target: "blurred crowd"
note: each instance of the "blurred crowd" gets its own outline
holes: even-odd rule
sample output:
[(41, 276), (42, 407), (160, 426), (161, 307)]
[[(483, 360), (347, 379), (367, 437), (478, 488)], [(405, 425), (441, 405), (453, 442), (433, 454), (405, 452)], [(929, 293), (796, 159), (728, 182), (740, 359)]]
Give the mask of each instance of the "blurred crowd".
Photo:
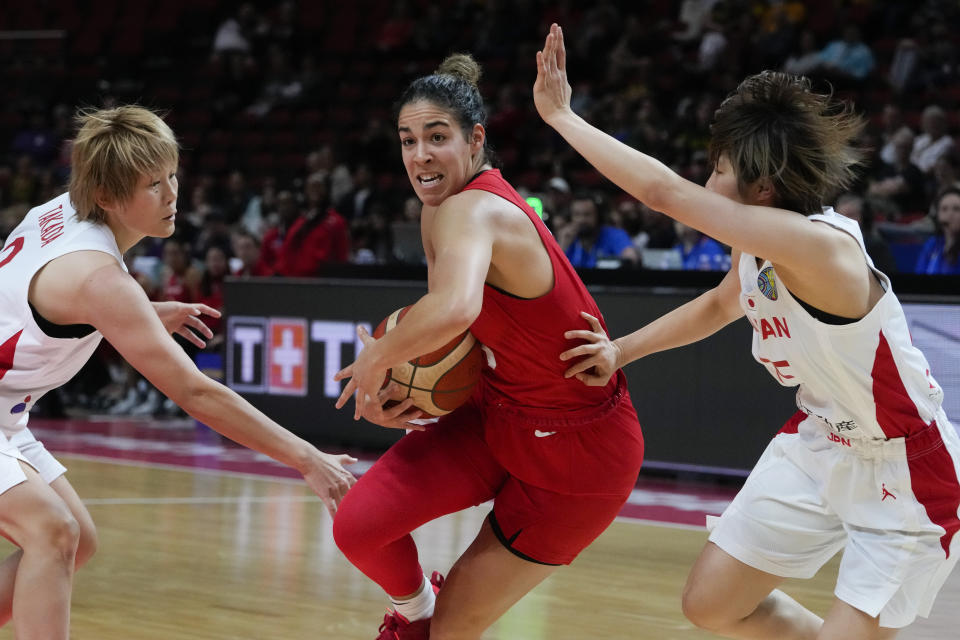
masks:
[(565, 27), (574, 109), (621, 141), (658, 157), (692, 181), (704, 183), (711, 170), (707, 148), (712, 112), (743, 77), (766, 68), (808, 75), (817, 88), (853, 102), (870, 124), (860, 142), (870, 157), (854, 190), (832, 197), (838, 211), (860, 221), (872, 259), (885, 271), (960, 274), (960, 54), (960, 5), (943, 0), (888, 2), (877, 0), (647, 0), (642, 3), (612, 0), (400, 0), (233, 2), (222, 0), (43, 0), (11, 5), (0, 19), (0, 70), (6, 92), (0, 114), (0, 241), (30, 208), (62, 192), (68, 172), (72, 117), (78, 106), (136, 102), (163, 112), (183, 144), (176, 235), (166, 240), (146, 240), (129, 253), (127, 262), (153, 300), (201, 301), (219, 308), (225, 276), (323, 277), (331, 264), (423, 264), (418, 227), (420, 208), (401, 166), (391, 104), (408, 81), (431, 71), (451, 51), (470, 51), (485, 68), (480, 87), (489, 105), (488, 136), (505, 174), (542, 216), (577, 268), (726, 270), (731, 266), (728, 248), (649, 209), (615, 189), (579, 158), (537, 117), (529, 94), (535, 74), (534, 56), (551, 21)]

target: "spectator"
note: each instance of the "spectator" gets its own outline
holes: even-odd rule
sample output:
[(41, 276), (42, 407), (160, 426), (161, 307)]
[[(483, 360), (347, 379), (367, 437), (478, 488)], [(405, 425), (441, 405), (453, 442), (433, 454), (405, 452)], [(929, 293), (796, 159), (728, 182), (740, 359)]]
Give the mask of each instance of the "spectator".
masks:
[(729, 271), (731, 264), (731, 257), (720, 243), (697, 230), (675, 221), (674, 225), (678, 241), (675, 248), (680, 253), (683, 270), (714, 271)]
[(569, 183), (562, 176), (553, 176), (548, 181), (544, 200), (544, 207), (551, 217), (552, 217), (561, 224), (569, 221), (570, 213), (570, 206), (572, 195)]
[(914, 143), (914, 136), (908, 128), (904, 127), (897, 132), (891, 141), (894, 147), (894, 158), (892, 163), (883, 162), (876, 170), (875, 177), (868, 185), (868, 195), (875, 198), (885, 198), (894, 204), (899, 214), (914, 214), (923, 211), (926, 205), (925, 178), (922, 171), (911, 161), (911, 153)]
[(875, 64), (873, 54), (869, 46), (861, 40), (860, 28), (854, 24), (849, 24), (843, 28), (842, 38), (830, 42), (821, 53), (821, 71), (828, 73), (836, 77), (861, 81), (865, 79), (871, 73)]
[(947, 152), (941, 155), (934, 166), (932, 174), (932, 192), (938, 194), (949, 188), (960, 188), (960, 149), (953, 147)]
[(709, 23), (714, 6), (720, 0), (682, 0), (677, 20), (685, 27), (682, 31), (675, 32), (674, 36), (678, 41), (686, 42), (700, 38), (705, 26)]
[(881, 117), (881, 127), (880, 135), (882, 147), (880, 153), (880, 159), (887, 164), (893, 164), (895, 157), (894, 138), (901, 129), (906, 129), (913, 137), (914, 133), (904, 122), (902, 110), (898, 104), (892, 103), (888, 103), (884, 105)]
[(348, 227), (346, 221), (331, 205), (328, 194), (328, 179), (317, 176), (313, 176), (306, 181), (306, 208), (291, 226), (285, 238), (273, 272), (277, 275), (288, 277), (314, 277), (320, 275), (324, 263), (344, 263), (349, 259), (350, 243)]
[(194, 250), (193, 257), (200, 261), (204, 260), (208, 249), (212, 246), (218, 246), (226, 255), (230, 254), (232, 241), (230, 235), (230, 228), (223, 213), (220, 208), (214, 208), (208, 211), (203, 221), (203, 225), (195, 239), (192, 245)]
[(558, 229), (556, 237), (574, 268), (592, 268), (608, 266), (635, 266), (640, 259), (629, 235), (624, 230), (605, 223), (604, 216), (601, 212), (601, 204), (593, 197), (581, 194), (574, 198), (570, 205), (571, 219), (562, 229)]
[(818, 46), (815, 33), (809, 29), (805, 29), (801, 34), (799, 44), (800, 48), (799, 52), (792, 54), (788, 56), (782, 67), (785, 72), (797, 75), (808, 75), (816, 71), (821, 63), (821, 52)]
[(284, 189), (278, 192), (276, 198), (276, 211), (271, 215), (272, 223), (265, 232), (261, 245), (259, 266), (257, 270), (264, 274), (274, 275), (281, 251), (290, 229), (299, 217), (298, 203), (292, 191)]
[(869, 201), (857, 194), (848, 192), (840, 196), (836, 202), (835, 210), (839, 213), (858, 222), (862, 233), (867, 254), (873, 261), (876, 268), (886, 274), (896, 273), (897, 269), (895, 260), (888, 244), (877, 231), (874, 225), (874, 211)]
[(303, 92), (303, 86), (297, 70), (290, 64), (288, 52), (275, 43), (268, 47), (266, 68), (260, 89), (260, 93), (255, 102), (249, 105), (246, 110), (247, 114), (261, 118), (267, 115), (275, 106), (294, 104), (299, 100)]
[(159, 301), (195, 302), (196, 289), (200, 279), (200, 272), (191, 264), (188, 245), (182, 240), (174, 235), (163, 242), (163, 264), (159, 297)]
[(306, 177), (308, 178), (316, 174), (328, 177), (330, 181), (330, 197), (332, 202), (339, 203), (353, 190), (353, 178), (350, 170), (347, 165), (336, 159), (333, 148), (330, 144), (324, 144), (315, 151), (309, 153), (306, 158)]
[(238, 277), (259, 277), (272, 275), (261, 260), (261, 244), (259, 238), (253, 234), (243, 230), (235, 232), (232, 236), (232, 245), (235, 258), (231, 262), (236, 261), (236, 265), (231, 274)]
[(936, 202), (936, 213), (937, 233), (926, 242), (921, 250), (915, 270), (918, 274), (945, 274), (960, 275), (960, 226), (960, 189), (954, 188), (949, 188), (940, 194)]
[[(227, 255), (221, 247), (214, 245), (208, 248), (205, 255), (204, 270), (197, 286), (196, 302), (202, 303), (222, 312), (224, 304), (223, 286), (225, 277), (228, 272), (228, 264)], [(214, 334), (213, 338), (207, 340), (205, 350), (218, 350), (223, 343), (222, 322), (222, 316), (205, 318), (206, 323)]]
[(259, 198), (249, 189), (246, 178), (243, 172), (239, 170), (232, 170), (227, 179), (225, 192), (222, 201), (222, 210), (228, 225), (233, 226), (240, 223), (247, 228), (255, 228), (261, 224), (259, 206)]
[(339, 201), (338, 210), (342, 212), (345, 217), (352, 220), (365, 217), (368, 210), (368, 205), (374, 192), (373, 175), (370, 167), (366, 162), (362, 162), (357, 165), (352, 178), (352, 189)]
[(925, 173), (930, 173), (938, 158), (949, 150), (954, 147), (954, 142), (947, 129), (947, 119), (945, 111), (937, 105), (930, 105), (924, 109), (921, 119), (921, 127), (922, 133), (915, 139), (911, 157), (912, 162)]
[(257, 14), (253, 2), (244, 2), (238, 8), (236, 14), (229, 16), (218, 27), (213, 40), (213, 54), (232, 53), (252, 53), (256, 40), (265, 34), (267, 26)]

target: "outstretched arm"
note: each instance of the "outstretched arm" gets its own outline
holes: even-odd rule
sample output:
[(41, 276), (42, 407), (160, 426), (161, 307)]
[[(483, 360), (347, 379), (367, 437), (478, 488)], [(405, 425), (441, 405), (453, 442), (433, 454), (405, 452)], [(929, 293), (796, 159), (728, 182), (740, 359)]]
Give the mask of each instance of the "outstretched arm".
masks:
[(811, 224), (802, 216), (771, 208), (741, 204), (684, 179), (658, 160), (629, 147), (589, 124), (572, 111), (570, 104), (571, 89), (566, 75), (566, 58), (562, 30), (553, 24), (543, 49), (537, 53), (538, 74), (534, 87), (534, 98), (537, 109), (544, 121), (562, 135), (570, 145), (605, 176), (626, 191), (649, 206), (728, 245), (748, 253), (819, 276), (830, 264), (821, 256), (831, 256), (839, 234), (832, 233), (820, 225)]
[(230, 439), (298, 470), (332, 513), (355, 479), (342, 465), (355, 461), (350, 456), (325, 454), (270, 419), (230, 389), (202, 374), (180, 346), (176, 344), (138, 283), (122, 270), (111, 256), (94, 252), (80, 252), (67, 256), (75, 262), (72, 271), (76, 276), (73, 298), (70, 302), (78, 320), (93, 324), (127, 361), (153, 384), (192, 416)]
[(732, 268), (718, 286), (634, 332), (614, 340), (609, 339), (597, 320), (584, 312), (580, 313), (591, 326), (591, 330), (573, 330), (565, 333), (566, 339), (580, 339), (586, 342), (561, 354), (561, 361), (579, 357), (583, 358), (565, 372), (566, 377), (574, 376), (588, 386), (604, 386), (617, 369), (633, 361), (654, 353), (693, 343), (713, 334), (744, 314), (738, 303), (739, 289), (736, 259)]

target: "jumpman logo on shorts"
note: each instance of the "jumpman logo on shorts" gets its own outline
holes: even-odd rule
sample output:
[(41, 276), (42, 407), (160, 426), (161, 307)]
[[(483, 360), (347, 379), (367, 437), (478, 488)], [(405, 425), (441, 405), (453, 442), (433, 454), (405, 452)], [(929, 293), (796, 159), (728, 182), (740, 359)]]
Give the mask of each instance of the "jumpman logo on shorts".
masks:
[(896, 496), (886, 489), (885, 484), (884, 482), (882, 485), (882, 497), (881, 501), (883, 501), (888, 497), (892, 497), (895, 501), (896, 497)]

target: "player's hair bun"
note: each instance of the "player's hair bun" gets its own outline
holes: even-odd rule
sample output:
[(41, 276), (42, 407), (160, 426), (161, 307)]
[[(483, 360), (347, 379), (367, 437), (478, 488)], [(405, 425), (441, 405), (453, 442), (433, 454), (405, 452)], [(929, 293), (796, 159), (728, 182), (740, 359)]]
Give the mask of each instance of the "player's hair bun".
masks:
[(455, 53), (445, 58), (438, 68), (436, 73), (454, 76), (462, 79), (472, 86), (476, 88), (481, 75), (481, 67), (471, 55), (463, 53)]

